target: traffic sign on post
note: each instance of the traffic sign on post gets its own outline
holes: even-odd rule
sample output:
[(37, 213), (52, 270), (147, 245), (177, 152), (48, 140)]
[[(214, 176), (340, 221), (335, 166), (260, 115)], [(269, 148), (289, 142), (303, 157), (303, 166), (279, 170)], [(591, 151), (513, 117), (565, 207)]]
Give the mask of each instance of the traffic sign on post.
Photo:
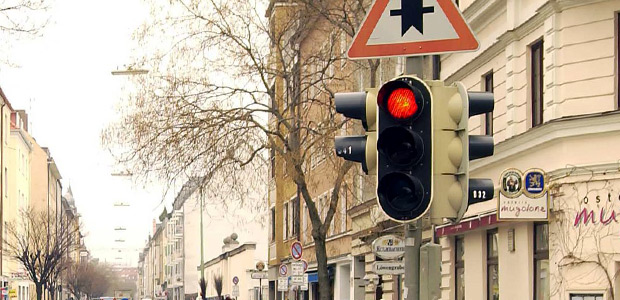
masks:
[(234, 276), (232, 280), (233, 284), (237, 285), (239, 282), (239, 278), (236, 276)]
[(478, 42), (453, 0), (375, 0), (357, 33), (347, 54), (350, 59), (361, 59), (394, 56), (407, 56), (433, 54), (449, 52), (477, 50), (479, 46)]
[(297, 260), (301, 259), (303, 251), (303, 248), (300, 242), (298, 241), (296, 241), (291, 244), (291, 256), (296, 260)]
[(302, 261), (291, 262), (291, 275), (296, 276), (302, 276), (304, 273), (304, 265)]
[(287, 276), (288, 272), (288, 268), (287, 265), (283, 264), (281, 266), (280, 264), (279, 271), (279, 275), (283, 277)]

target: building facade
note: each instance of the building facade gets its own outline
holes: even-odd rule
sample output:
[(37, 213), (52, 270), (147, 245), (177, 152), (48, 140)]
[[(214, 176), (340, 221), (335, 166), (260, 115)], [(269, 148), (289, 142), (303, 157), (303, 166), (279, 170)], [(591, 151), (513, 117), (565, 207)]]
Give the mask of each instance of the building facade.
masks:
[[(492, 134), (496, 144), (494, 156), (472, 162), (472, 177), (493, 178), (498, 190), (502, 188), (499, 175), (506, 169), (514, 168), (523, 172), (536, 167), (545, 171), (549, 198), (548, 219), (530, 220), (498, 220), (497, 211), (507, 207), (498, 206), (498, 191), (493, 200), (471, 206), (462, 223), (438, 226), (436, 234), (443, 248), (442, 285), (442, 299), (562, 299), (571, 300), (616, 298), (620, 286), (615, 275), (619, 268), (617, 243), (618, 171), (614, 146), (619, 143), (618, 52), (618, 13), (620, 5), (619, 1), (460, 1), (460, 7), (482, 45), (475, 53), (441, 55), (441, 78), (449, 82), (462, 81), (470, 91), (494, 91), (495, 109), (492, 114), (470, 119), (471, 134)], [(525, 207), (526, 203), (516, 203), (517, 207)]]

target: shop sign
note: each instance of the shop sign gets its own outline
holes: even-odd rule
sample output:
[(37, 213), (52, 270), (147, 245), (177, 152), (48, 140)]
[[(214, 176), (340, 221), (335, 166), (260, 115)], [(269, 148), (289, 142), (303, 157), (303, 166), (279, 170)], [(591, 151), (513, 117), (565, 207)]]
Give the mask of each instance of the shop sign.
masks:
[(405, 266), (404, 262), (400, 261), (377, 261), (373, 263), (373, 270), (375, 274), (380, 275), (395, 275), (404, 274), (405, 270)]
[(521, 220), (525, 221), (540, 220), (548, 220), (549, 199), (547, 189), (548, 184), (545, 172), (540, 169), (530, 169), (522, 173), (517, 169), (506, 169), (500, 176), (500, 193), (498, 199), (498, 209), (497, 207), (498, 220)]
[(372, 245), (373, 253), (379, 257), (387, 260), (400, 258), (404, 255), (405, 245), (403, 239), (393, 235), (386, 235), (377, 238), (373, 241)]

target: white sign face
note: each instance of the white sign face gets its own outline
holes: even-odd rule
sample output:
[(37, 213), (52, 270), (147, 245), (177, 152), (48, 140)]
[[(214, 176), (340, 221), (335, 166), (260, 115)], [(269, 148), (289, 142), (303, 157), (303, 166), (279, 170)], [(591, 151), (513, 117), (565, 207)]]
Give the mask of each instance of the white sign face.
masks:
[(398, 12), (401, 8), (401, 0), (390, 0), (386, 8), (383, 12), (369, 38), (367, 45), (387, 44), (391, 44), (415, 41), (423, 41), (438, 40), (455, 39), (459, 37), (445, 14), (436, 0), (424, 1), (424, 8), (432, 8), (433, 12), (425, 13), (422, 15), (423, 33), (413, 26), (412, 26), (402, 35), (402, 18), (392, 15), (394, 11)]
[(268, 279), (268, 273), (266, 272), (254, 272), (252, 273), (251, 274), (251, 278), (254, 279)]
[(296, 276), (302, 276), (304, 273), (304, 263), (301, 261), (296, 261), (291, 263), (291, 275)]
[(373, 263), (373, 270), (375, 274), (380, 275), (393, 275), (404, 274), (405, 269), (405, 265), (404, 262), (381, 261), (377, 261)]
[(302, 285), (304, 282), (304, 276), (291, 276), (291, 285)]
[(288, 291), (288, 278), (286, 277), (278, 277), (278, 291)]
[(308, 275), (308, 274), (304, 274), (303, 277), (303, 284), (300, 285), (300, 290), (305, 291), (309, 290), (308, 289), (309, 284)]
[(379, 237), (373, 241), (372, 246), (373, 253), (383, 259), (389, 260), (399, 258), (404, 255), (405, 248), (405, 244), (402, 238), (392, 235), (388, 235)]
[(522, 194), (515, 198), (509, 198), (500, 193), (498, 203), (498, 220), (546, 220), (548, 217), (548, 194), (546, 191), (542, 197), (535, 198), (531, 198), (524, 194)]
[(239, 287), (238, 285), (234, 285), (232, 291), (232, 296), (235, 297), (239, 297)]

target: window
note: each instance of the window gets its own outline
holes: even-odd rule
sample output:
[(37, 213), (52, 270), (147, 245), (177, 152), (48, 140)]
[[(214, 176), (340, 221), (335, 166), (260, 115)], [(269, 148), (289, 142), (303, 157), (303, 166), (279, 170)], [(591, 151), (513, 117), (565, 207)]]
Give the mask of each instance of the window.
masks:
[[(549, 264), (548, 223), (539, 223), (534, 225), (534, 266), (535, 272), (534, 276), (535, 280), (534, 285), (535, 295), (534, 300), (548, 300), (550, 297), (549, 293), (550, 289), (549, 282)], [(586, 300), (590, 298), (582, 298)]]
[(340, 210), (340, 231), (341, 233), (346, 232), (347, 210), (347, 186), (343, 184), (339, 198)]
[(465, 275), (464, 271), (465, 267), (464, 262), (464, 240), (463, 236), (456, 236), (455, 239), (455, 300), (465, 300), (465, 288), (464, 275)]
[(499, 300), (499, 284), (498, 261), (498, 233), (497, 229), (487, 231), (487, 300)]
[(296, 197), (292, 200), (291, 205), (292, 205), (291, 214), (292, 225), (291, 228), (292, 232), (291, 236), (297, 236), (299, 232), (299, 199), (300, 198)]
[(276, 168), (275, 161), (275, 150), (276, 149), (272, 148), (270, 150), (270, 159), (271, 171), (270, 169), (271, 177), (274, 178), (275, 178), (276, 171), (275, 168)]
[(276, 228), (275, 220), (276, 218), (275, 207), (272, 207), (271, 210), (271, 215), (270, 219), (271, 223), (271, 231), (270, 240), (273, 241), (275, 240)]
[(603, 294), (570, 294), (570, 300), (603, 300)]
[(543, 40), (535, 43), (531, 46), (531, 76), (530, 80), (531, 86), (531, 109), (532, 127), (535, 127), (543, 123)]
[(288, 212), (288, 203), (285, 203), (283, 207), (283, 239), (286, 239), (288, 236), (288, 221), (289, 217)]
[[(485, 127), (484, 134), (487, 135), (493, 135), (493, 113), (492, 111), (485, 114)], [(484, 76), (484, 91), (487, 92), (493, 92), (493, 71), (491, 71), (485, 75)]]

